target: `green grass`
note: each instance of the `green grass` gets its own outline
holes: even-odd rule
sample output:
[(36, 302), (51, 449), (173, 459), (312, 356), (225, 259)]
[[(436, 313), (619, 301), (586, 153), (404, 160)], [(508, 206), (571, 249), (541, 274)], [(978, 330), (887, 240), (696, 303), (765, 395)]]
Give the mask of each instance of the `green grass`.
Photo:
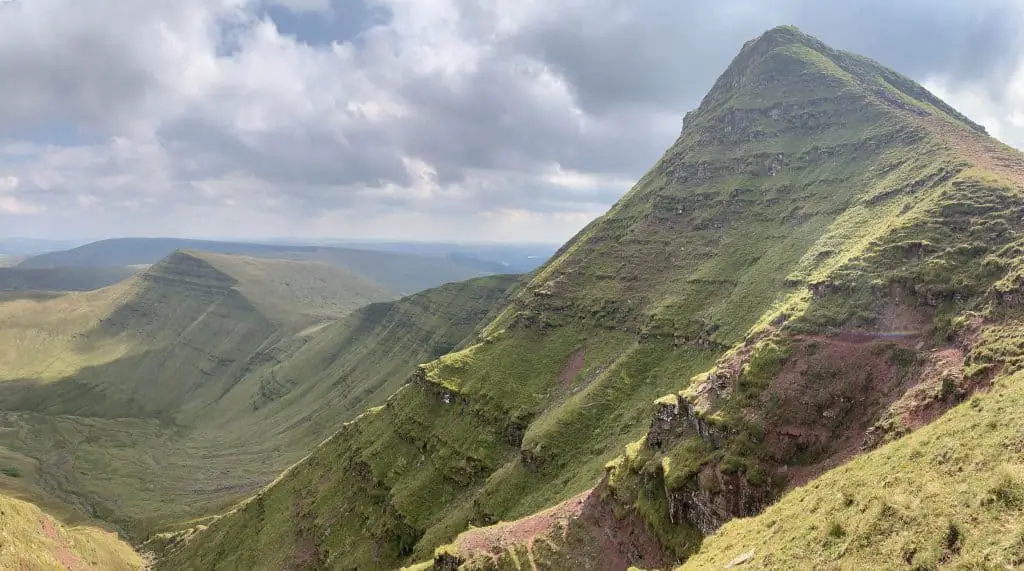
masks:
[(194, 254), (239, 281), (239, 291), (250, 300), (265, 315), (278, 322), (299, 329), (342, 317), (369, 303), (392, 300), (397, 296), (386, 287), (345, 269), (320, 262), (307, 262), (267, 259), (195, 252)]
[(0, 406), (0, 466), (8, 457), (19, 463), (25, 477), (0, 479), (0, 487), (67, 513), (76, 511), (101, 517), (138, 542), (151, 533), (219, 512), (265, 485), (344, 421), (383, 400), (405, 382), (418, 364), (434, 359), (460, 344), (502, 300), (516, 277), (497, 276), (446, 285), (399, 300), (353, 307), (383, 294), (339, 269), (317, 263), (261, 260), (180, 253), (124, 283), (98, 291), (45, 297), (32, 296), (0, 302), (0, 364)]

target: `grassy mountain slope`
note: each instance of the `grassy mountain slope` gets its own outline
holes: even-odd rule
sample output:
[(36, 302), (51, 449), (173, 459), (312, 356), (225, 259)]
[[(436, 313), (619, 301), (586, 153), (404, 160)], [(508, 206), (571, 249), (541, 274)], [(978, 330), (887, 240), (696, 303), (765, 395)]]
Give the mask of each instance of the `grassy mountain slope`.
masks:
[(376, 292), (357, 279), (351, 293), (342, 287), (348, 274), (319, 263), (235, 259), (180, 251), (124, 283), (94, 292), (12, 299), (0, 304), (0, 362), (4, 363), (0, 392), (0, 464), (20, 467), (27, 477), (2, 483), (40, 502), (63, 505), (116, 524), (137, 541), (156, 529), (214, 512), (261, 487), (342, 422), (390, 394), (419, 363), (435, 358), (466, 337), (503, 297), (515, 276), (497, 276), (446, 285), (392, 302), (369, 304), (340, 319), (310, 324)]
[[(99, 267), (34, 269), (13, 267), (0, 267), (0, 289), (6, 291), (89, 291), (113, 285), (126, 279), (139, 271), (133, 267)], [(0, 259), (0, 266), (4, 263)]]
[(144, 569), (144, 562), (132, 549), (112, 532), (84, 525), (66, 526), (30, 503), (0, 495), (0, 569), (62, 570), (69, 569), (123, 571)]
[[(94, 292), (72, 294), (41, 302), (22, 300), (0, 305), (4, 353), (2, 377), (6, 382), (1, 400), (10, 408), (110, 417), (166, 414), (184, 406), (201, 407), (217, 399), (245, 374), (249, 358), (261, 347), (274, 345), (288, 334), (277, 323), (306, 327), (318, 317), (335, 314), (373, 300), (387, 299), (390, 295), (349, 274), (318, 264), (254, 261), (179, 252), (122, 284)], [(23, 388), (33, 403), (19, 404), (13, 387)], [(40, 381), (51, 384), (42, 391)], [(83, 390), (94, 398), (83, 399)]]
[(585, 567), (581, 560), (629, 563), (653, 540), (668, 560), (686, 558), (726, 520), (758, 513), (785, 492), (855, 455), (925, 424), (986, 383), (1012, 356), (1006, 330), (1017, 314), (1022, 157), (907, 78), (864, 58), (832, 49), (793, 28), (783, 26), (747, 43), (698, 108), (686, 117), (681, 137), (623, 199), (559, 250), (483, 332), (480, 342), (423, 367), (412, 383), (343, 429), (252, 501), (198, 535), (165, 561), (166, 568), (280, 568), (290, 564), (335, 568), (386, 568), (430, 557), (463, 529), (524, 517), (596, 487), (596, 516), (629, 528), (630, 540), (615, 544), (586, 533), (546, 538), (552, 549), (516, 551), (459, 540), (438, 554), (438, 566), (512, 566), (535, 553), (547, 568)]
[(450, 282), (463, 280), (492, 273), (489, 267), (479, 267), (470, 260), (461, 260), (442, 257), (392, 252), (329, 247), (240, 243), (164, 238), (122, 238), (95, 242), (64, 251), (46, 253), (26, 259), (17, 267), (25, 268), (94, 267), (99, 266), (124, 266), (155, 263), (177, 250), (190, 250), (221, 254), (325, 263), (345, 269), (399, 293), (411, 293)]

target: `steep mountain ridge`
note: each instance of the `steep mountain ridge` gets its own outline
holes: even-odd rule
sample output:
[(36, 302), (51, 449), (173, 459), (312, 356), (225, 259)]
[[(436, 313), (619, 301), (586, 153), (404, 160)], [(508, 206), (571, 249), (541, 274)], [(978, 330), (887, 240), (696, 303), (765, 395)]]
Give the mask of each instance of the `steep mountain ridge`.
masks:
[(323, 263), (253, 259), (184, 251), (175, 253), (123, 283), (92, 292), (10, 299), (0, 304), (0, 339), (4, 340), (0, 388), (0, 467), (16, 467), (25, 477), (0, 480), (0, 487), (42, 504), (102, 519), (139, 542), (156, 530), (215, 513), (265, 484), (348, 418), (379, 402), (398, 387), (418, 363), (433, 359), (459, 344), (501, 300), (517, 276), (495, 276), (449, 284), (398, 300), (363, 304), (392, 297), (371, 283)]
[[(710, 534), (731, 517), (756, 515), (784, 491), (806, 481), (854, 455), (927, 423), (974, 391), (985, 386), (1003, 365), (985, 338), (1014, 322), (1014, 295), (1003, 293), (1016, 274), (1015, 250), (1024, 183), (1022, 155), (983, 135), (984, 131), (954, 114), (940, 114), (878, 91), (879, 102), (899, 111), (894, 118), (917, 156), (887, 150), (888, 158), (873, 168), (886, 175), (879, 186), (846, 211), (786, 279), (786, 286), (804, 286), (782, 297), (738, 345), (682, 393), (659, 400), (648, 434), (608, 467), (607, 493), (612, 504), (644, 514), (652, 531), (680, 557), (697, 548), (700, 535)], [(854, 232), (866, 229), (875, 231), (858, 237)], [(801, 46), (816, 44), (798, 36)], [(905, 176), (893, 180), (908, 165)]]
[(860, 453), (928, 422), (989, 381), (1009, 359), (1001, 333), (1017, 314), (1022, 158), (912, 81), (862, 57), (834, 50), (791, 27), (781, 27), (750, 41), (697, 109), (687, 115), (680, 138), (624, 198), (560, 249), (482, 333), (479, 342), (427, 365), (385, 403), (350, 423), (269, 488), (177, 549), (161, 563), (165, 568), (386, 568), (430, 557), (464, 529), (524, 517), (596, 488), (588, 513), (610, 525), (627, 526), (636, 541), (612, 544), (592, 527), (579, 530), (568, 517), (564, 533), (520, 537), (524, 545), (458, 540), (437, 552), (435, 567), (518, 567), (525, 559), (544, 568), (586, 568), (589, 562), (648, 562), (639, 546), (660, 545), (662, 560), (680, 560), (698, 551), (702, 538), (733, 517), (756, 515), (787, 490)]

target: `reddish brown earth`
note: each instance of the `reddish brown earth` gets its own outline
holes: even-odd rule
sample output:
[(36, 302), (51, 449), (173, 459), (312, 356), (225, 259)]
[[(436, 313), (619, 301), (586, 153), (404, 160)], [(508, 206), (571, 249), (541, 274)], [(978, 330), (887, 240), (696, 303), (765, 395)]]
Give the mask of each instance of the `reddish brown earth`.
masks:
[(922, 120), (926, 127), (941, 138), (960, 156), (977, 166), (1010, 178), (1020, 184), (1024, 181), (1024, 155), (995, 140), (952, 123), (946, 120), (934, 117), (930, 117)]
[(465, 560), (488, 556), (495, 563), (502, 554), (515, 547), (525, 548), (535, 569), (534, 547), (539, 540), (555, 546), (564, 544), (570, 534), (572, 550), (566, 554), (573, 562), (573, 568), (598, 568), (608, 571), (624, 571), (631, 565), (639, 565), (644, 568), (660, 568), (670, 565), (657, 541), (647, 530), (642, 520), (633, 511), (620, 520), (608, 504), (601, 501), (603, 483), (598, 486), (544, 511), (516, 521), (472, 530), (461, 535), (455, 544), (459, 557)]
[(58, 547), (54, 548), (53, 554), (60, 564), (68, 571), (85, 571), (90, 568), (76, 555), (71, 550), (65, 539), (62, 538), (55, 527), (53, 520), (43, 515), (40, 519), (42, 533), (48, 538), (56, 542)]
[[(756, 407), (764, 420), (766, 449), (777, 461), (788, 468), (789, 487), (802, 485), (824, 472), (844, 463), (860, 452), (881, 442), (886, 432), (877, 424), (893, 416), (897, 422), (886, 426), (901, 434), (917, 428), (939, 416), (957, 402), (955, 398), (937, 399), (943, 374), (955, 379), (958, 398), (976, 389), (962, 384), (965, 353), (974, 340), (965, 338), (949, 344), (936, 345), (931, 337), (932, 317), (930, 309), (922, 308), (895, 291), (890, 293), (891, 302), (879, 311), (876, 325), (870, 329), (851, 329), (828, 335), (794, 336), (791, 343), (792, 354), (780, 373), (770, 381)], [(909, 367), (898, 360), (911, 356), (918, 362)], [(738, 373), (746, 356), (732, 366)]]
[(642, 519), (633, 509), (622, 519), (616, 516), (608, 503), (601, 500), (604, 485), (603, 481), (586, 500), (582, 514), (578, 521), (589, 536), (594, 538), (602, 568), (611, 571), (625, 570), (632, 566), (648, 569), (659, 569), (672, 567), (672, 562), (666, 556), (658, 540), (650, 533)]
[(551, 535), (559, 524), (565, 530), (570, 520), (580, 516), (586, 501), (594, 489), (582, 493), (551, 508), (513, 522), (501, 523), (487, 527), (474, 529), (459, 536), (456, 543), (456, 547), (460, 555), (467, 558), (483, 554), (488, 554), (497, 558), (504, 550), (517, 545), (525, 545), (528, 551), (532, 551), (534, 540)]
[(563, 389), (568, 388), (583, 369), (585, 364), (585, 353), (583, 349), (579, 349), (572, 355), (558, 376), (558, 387)]

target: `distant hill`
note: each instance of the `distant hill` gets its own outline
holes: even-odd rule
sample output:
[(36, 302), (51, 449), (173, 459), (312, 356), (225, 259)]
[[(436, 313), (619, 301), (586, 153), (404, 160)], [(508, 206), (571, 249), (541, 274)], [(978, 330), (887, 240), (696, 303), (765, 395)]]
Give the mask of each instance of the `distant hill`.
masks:
[(455, 348), (502, 303), (516, 276), (491, 276), (448, 284), (393, 301), (393, 295), (372, 282), (325, 263), (178, 251), (121, 283), (95, 291), (46, 295), (13, 293), (0, 299), (0, 464), (31, 465), (38, 475), (13, 483), (0, 480), (0, 491), (17, 484), (19, 493), (39, 503), (100, 518), (139, 541), (160, 528), (213, 513), (266, 484), (344, 421), (379, 403), (406, 381), (417, 365)]
[(131, 267), (85, 267), (39, 268), (0, 267), (0, 291), (87, 291), (97, 289), (118, 283), (136, 273), (139, 269)]
[(27, 256), (36, 255), (48, 252), (64, 250), (78, 246), (84, 243), (84, 241), (76, 240), (42, 239), (26, 238), (0, 238), (0, 252), (15, 256)]
[(379, 284), (343, 268), (318, 261), (284, 260), (189, 251), (184, 253), (204, 261), (236, 280), (239, 291), (246, 297), (265, 315), (275, 321), (298, 327), (306, 327), (322, 321), (343, 317), (352, 311), (370, 303), (396, 299), (398, 295)]
[(411, 293), (446, 283), (494, 273), (496, 266), (438, 256), (346, 248), (223, 242), (169, 238), (121, 238), (95, 242), (64, 251), (52, 252), (29, 258), (19, 264), (18, 268), (38, 268), (124, 266), (155, 263), (178, 249), (266, 258), (271, 258), (321, 262), (340, 267), (362, 276), (398, 293)]
[(354, 240), (340, 240), (336, 241), (324, 241), (321, 245), (376, 250), (445, 257), (482, 269), (502, 273), (528, 273), (543, 264), (558, 248), (560, 244), (470, 244), (437, 243), (427, 242), (359, 241)]

